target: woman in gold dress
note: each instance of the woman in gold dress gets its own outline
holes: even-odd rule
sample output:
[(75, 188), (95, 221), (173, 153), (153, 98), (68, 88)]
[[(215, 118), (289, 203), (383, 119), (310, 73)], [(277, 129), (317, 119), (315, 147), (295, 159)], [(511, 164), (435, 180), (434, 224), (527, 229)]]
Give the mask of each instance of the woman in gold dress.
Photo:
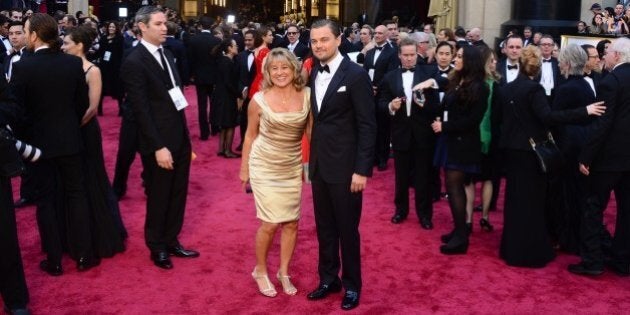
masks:
[(257, 283), (260, 293), (271, 298), (277, 295), (274, 285), (269, 280), (267, 269), (267, 256), (276, 231), (281, 227), (280, 266), (276, 276), (287, 295), (295, 295), (297, 290), (290, 280), (288, 268), (296, 244), (302, 187), (302, 173), (301, 140), (311, 122), (310, 109), (310, 89), (304, 86), (304, 81), (300, 73), (300, 67), (294, 55), (284, 48), (275, 48), (268, 54), (263, 64), (263, 89), (256, 93), (250, 103), (248, 111), (248, 126), (244, 141), (240, 177), (243, 187), (250, 181), (256, 205), (257, 218), (261, 220), (261, 224), (256, 234), (256, 266), (251, 275)]

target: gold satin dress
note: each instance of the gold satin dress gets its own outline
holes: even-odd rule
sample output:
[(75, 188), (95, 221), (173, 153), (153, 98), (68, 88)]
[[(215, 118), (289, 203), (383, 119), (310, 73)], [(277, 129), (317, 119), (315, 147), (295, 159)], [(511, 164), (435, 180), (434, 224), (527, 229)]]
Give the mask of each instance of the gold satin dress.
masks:
[(305, 87), (305, 94), (301, 111), (291, 112), (274, 112), (265, 101), (262, 91), (255, 94), (254, 98), (261, 109), (259, 128), (259, 133), (252, 144), (249, 161), (250, 182), (254, 196), (258, 218), (263, 221), (271, 223), (278, 223), (294, 221), (300, 219), (300, 210), (302, 183), (302, 162), (301, 141), (305, 130), (310, 109), (310, 88)]

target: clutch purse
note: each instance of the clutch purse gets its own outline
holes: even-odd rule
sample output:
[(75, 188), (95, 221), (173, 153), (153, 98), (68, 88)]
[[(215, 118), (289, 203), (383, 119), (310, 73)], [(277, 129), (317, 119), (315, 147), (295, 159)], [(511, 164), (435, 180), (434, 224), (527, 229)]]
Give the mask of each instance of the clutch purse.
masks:
[(540, 169), (543, 173), (550, 173), (557, 170), (561, 168), (563, 163), (563, 157), (552, 136), (551, 132), (547, 132), (547, 139), (537, 142), (531, 137), (529, 139), (530, 144), (537, 158)]

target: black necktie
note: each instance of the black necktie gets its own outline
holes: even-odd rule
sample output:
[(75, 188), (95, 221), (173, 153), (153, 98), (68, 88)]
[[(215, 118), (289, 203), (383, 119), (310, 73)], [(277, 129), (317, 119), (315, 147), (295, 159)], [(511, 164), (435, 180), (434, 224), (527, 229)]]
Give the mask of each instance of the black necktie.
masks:
[(381, 47), (377, 46), (376, 45), (375, 49), (381, 51), (382, 50), (384, 46), (379, 46)]
[(551, 59), (543, 59), (543, 62), (551, 62)]
[(408, 72), (413, 73), (415, 69), (416, 68), (411, 68), (405, 69), (407, 68), (402, 68), (402, 72), (404, 73)]
[(516, 70), (518, 69), (518, 65), (507, 65), (507, 70)]
[(158, 48), (157, 51), (159, 52), (160, 56), (161, 64), (164, 72), (169, 79), (170, 82), (171, 80), (171, 79), (170, 75), (166, 61), (162, 48)]
[(318, 70), (319, 72), (320, 73), (325, 72), (323, 71), (330, 73), (330, 70), (328, 65), (323, 65), (325, 66), (320, 66)]

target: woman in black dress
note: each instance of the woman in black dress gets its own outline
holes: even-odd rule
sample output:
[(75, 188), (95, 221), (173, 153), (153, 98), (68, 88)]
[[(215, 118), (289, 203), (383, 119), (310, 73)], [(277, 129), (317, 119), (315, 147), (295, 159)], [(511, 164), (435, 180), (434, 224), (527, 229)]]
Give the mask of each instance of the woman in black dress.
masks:
[(442, 103), (444, 114), (431, 125), (435, 133), (441, 133), (437, 143), (434, 164), (445, 169), (445, 178), (450, 207), (455, 227), (453, 231), (443, 236), (442, 240), (445, 244), (440, 247), (440, 251), (444, 254), (466, 254), (468, 246), (468, 230), (466, 226), (466, 197), (464, 187), (470, 174), (478, 173), (480, 169), (479, 164), (482, 158), (479, 126), (486, 110), (489, 91), (485, 81), (486, 74), (485, 67), (485, 61), (477, 48), (472, 46), (465, 46), (458, 50), (454, 59), (455, 66), (449, 77), (449, 86)]
[(121, 33), (119, 25), (115, 22), (107, 22), (106, 35), (101, 37), (97, 54), (99, 61), (99, 68), (101, 69), (103, 86), (101, 98), (98, 109), (98, 114), (102, 116), (102, 98), (105, 96), (110, 96), (118, 101), (119, 109), (119, 117), (121, 113), (121, 104), (123, 96), (121, 82), (119, 77), (119, 73), (122, 61), (124, 40)]
[(217, 57), (217, 70), (218, 78), (212, 95), (211, 102), (212, 106), (217, 108), (216, 110), (217, 116), (215, 122), (220, 129), (220, 134), (219, 147), (217, 155), (227, 158), (234, 158), (241, 156), (231, 150), (234, 136), (234, 129), (238, 124), (237, 118), (238, 114), (238, 110), (237, 99), (240, 94), (238, 90), (238, 75), (237, 66), (233, 59), (238, 53), (236, 42), (232, 38), (222, 40), (213, 52)]
[(98, 258), (109, 257), (125, 249), (124, 239), (128, 236), (122, 221), (117, 199), (114, 194), (104, 165), (101, 132), (97, 118), (95, 117), (100, 98), (101, 88), (101, 78), (99, 68), (86, 59), (86, 54), (89, 49), (96, 34), (95, 30), (87, 26), (79, 26), (68, 31), (63, 41), (62, 50), (66, 53), (81, 57), (88, 87), (89, 107), (81, 120), (84, 149), (83, 153), (84, 159), (85, 184), (90, 210), (92, 238), (94, 251)]
[(506, 181), (504, 215), (504, 226), (500, 249), (500, 256), (509, 265), (527, 267), (543, 267), (556, 256), (549, 237), (545, 219), (545, 204), (549, 176), (541, 171), (537, 158), (529, 143), (529, 138), (539, 141), (546, 138), (550, 125), (554, 124), (584, 121), (590, 115), (601, 115), (606, 108), (599, 103), (561, 111), (552, 111), (547, 101), (543, 87), (533, 79), (538, 75), (542, 66), (540, 50), (534, 46), (529, 46), (523, 49), (519, 62), (519, 76), (513, 81), (502, 88), (498, 111), (502, 127), (501, 131), (500, 146), (503, 150), (504, 164), (506, 172)]

